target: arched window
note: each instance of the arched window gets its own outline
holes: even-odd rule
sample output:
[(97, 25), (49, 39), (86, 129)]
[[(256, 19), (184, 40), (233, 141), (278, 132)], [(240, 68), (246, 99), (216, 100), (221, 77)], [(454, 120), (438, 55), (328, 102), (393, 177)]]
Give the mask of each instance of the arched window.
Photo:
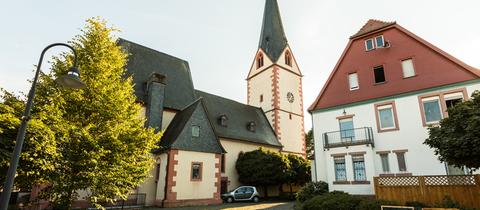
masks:
[(262, 52), (261, 54), (260, 52), (257, 58), (257, 69), (263, 66), (264, 64), (264, 60)]
[(292, 66), (292, 64), (291, 59), (292, 61), (291, 55), (289, 51), (286, 51), (285, 54), (285, 64), (291, 66)]

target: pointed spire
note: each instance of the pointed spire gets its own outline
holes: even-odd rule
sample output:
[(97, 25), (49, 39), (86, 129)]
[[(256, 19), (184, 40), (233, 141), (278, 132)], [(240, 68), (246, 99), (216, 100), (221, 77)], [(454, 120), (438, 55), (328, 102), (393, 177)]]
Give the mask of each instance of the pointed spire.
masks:
[(266, 52), (266, 53), (273, 62), (277, 61), (282, 52), (285, 48), (287, 44), (287, 39), (285, 35), (282, 23), (278, 5), (277, 0), (266, 0), (262, 28), (259, 45), (259, 48)]

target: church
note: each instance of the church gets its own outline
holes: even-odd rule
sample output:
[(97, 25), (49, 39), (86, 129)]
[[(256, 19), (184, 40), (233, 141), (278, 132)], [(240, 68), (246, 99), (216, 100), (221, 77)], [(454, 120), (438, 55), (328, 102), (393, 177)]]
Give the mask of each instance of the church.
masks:
[[(129, 55), (126, 72), (133, 77), (138, 103), (142, 104), (147, 126), (164, 132), (159, 144), (160, 149), (153, 151), (155, 163), (151, 171), (151, 177), (136, 189), (136, 193), (146, 193), (146, 205), (167, 207), (191, 205), (221, 204), (220, 194), (240, 186), (235, 166), (239, 153), (255, 150), (261, 147), (274, 151), (305, 156), (305, 141), (302, 84), (302, 76), (286, 38), (282, 23), (277, 0), (266, 0), (258, 49), (255, 55), (247, 77), (247, 104), (239, 102), (195, 89), (192, 81), (191, 72), (187, 61), (160, 52), (124, 39), (119, 39), (118, 43)], [(278, 187), (269, 189), (269, 194), (274, 194)]]

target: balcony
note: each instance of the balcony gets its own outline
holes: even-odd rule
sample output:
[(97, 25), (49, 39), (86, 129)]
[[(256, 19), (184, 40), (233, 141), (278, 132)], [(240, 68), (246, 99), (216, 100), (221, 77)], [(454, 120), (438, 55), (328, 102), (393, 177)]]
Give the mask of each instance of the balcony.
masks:
[(363, 127), (361, 128), (348, 129), (344, 130), (331, 132), (327, 132), (323, 134), (324, 149), (339, 147), (345, 147), (359, 145), (369, 145), (374, 146), (373, 132), (371, 127)]

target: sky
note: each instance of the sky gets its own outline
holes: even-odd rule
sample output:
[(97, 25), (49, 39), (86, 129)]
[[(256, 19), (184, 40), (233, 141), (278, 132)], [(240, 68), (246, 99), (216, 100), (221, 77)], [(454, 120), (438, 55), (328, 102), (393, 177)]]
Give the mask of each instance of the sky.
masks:
[[(93, 0), (72, 1), (58, 0), (0, 0), (0, 37), (2, 41), (0, 52), (0, 87), (12, 92), (27, 92), (31, 85), (26, 81), (32, 79), (34, 66), (38, 61), (42, 49), (52, 43), (70, 41), (85, 24), (87, 18), (99, 16), (105, 19), (109, 24), (121, 30), (115, 35), (188, 61), (190, 67), (195, 88), (241, 102), (246, 102), (246, 78), (258, 46), (264, 5), (264, 0)], [(303, 90), (305, 110), (314, 101), (347, 44), (349, 36), (354, 34), (370, 19), (377, 19), (385, 21), (396, 21), (405, 28), (468, 64), (480, 69), (480, 1), (476, 0), (453, 1), (449, 0), (364, 0), (360, 1), (334, 0), (278, 0), (286, 35), (290, 46), (303, 74)], [(67, 49), (62, 48), (57, 48), (47, 52), (46, 59)], [(305, 111), (305, 124), (307, 131), (311, 126), (311, 116)], [(48, 64), (43, 66), (43, 71), (49, 72)]]

